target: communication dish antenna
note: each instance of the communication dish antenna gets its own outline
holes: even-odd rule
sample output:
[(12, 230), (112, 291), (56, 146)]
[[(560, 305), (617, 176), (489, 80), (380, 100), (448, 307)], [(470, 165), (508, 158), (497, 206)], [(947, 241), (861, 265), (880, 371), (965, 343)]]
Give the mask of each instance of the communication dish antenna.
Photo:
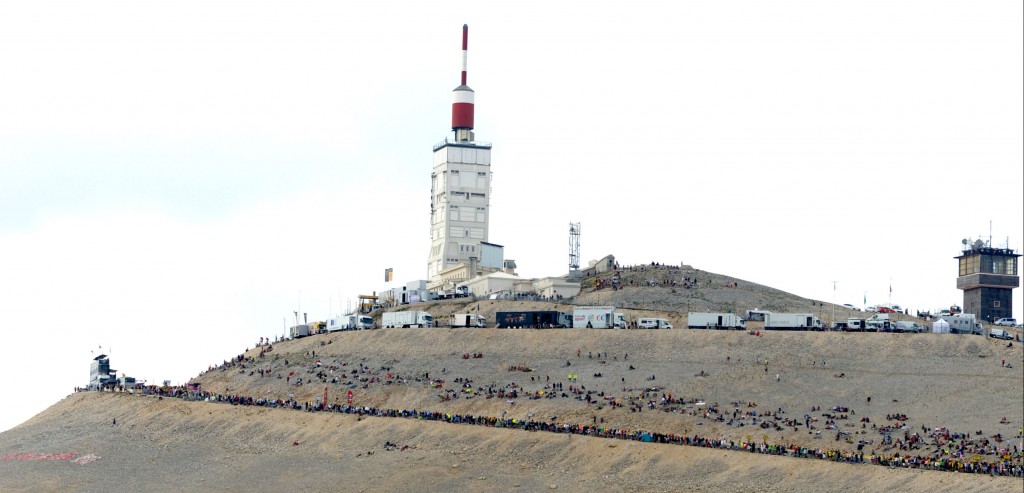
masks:
[(961, 243), (966, 246), (968, 244), (969, 240), (965, 238), (963, 239), (962, 239)]
[(984, 242), (982, 240), (978, 239), (973, 243), (973, 247), (976, 248), (981, 248), (984, 246)]

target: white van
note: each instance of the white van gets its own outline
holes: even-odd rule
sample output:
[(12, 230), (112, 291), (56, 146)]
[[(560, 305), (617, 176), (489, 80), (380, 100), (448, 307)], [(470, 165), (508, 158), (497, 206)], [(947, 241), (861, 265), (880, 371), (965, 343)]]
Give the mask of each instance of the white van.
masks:
[(672, 329), (672, 325), (667, 319), (659, 318), (640, 318), (638, 321), (638, 327), (642, 329)]
[(1016, 320), (1013, 318), (1000, 318), (994, 322), (995, 325), (1012, 327), (1016, 326)]

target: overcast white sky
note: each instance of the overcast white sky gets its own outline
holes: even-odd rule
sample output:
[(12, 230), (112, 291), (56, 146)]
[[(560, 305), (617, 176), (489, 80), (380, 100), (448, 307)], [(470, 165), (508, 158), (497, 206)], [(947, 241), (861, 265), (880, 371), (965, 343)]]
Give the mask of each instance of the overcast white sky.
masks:
[[(92, 350), (111, 351), (113, 368), (152, 382), (179, 382), (281, 330), (295, 309), (319, 320), (355, 304), (355, 295), (381, 289), (385, 267), (402, 283), (426, 276), (432, 145), (449, 133), (451, 90), (459, 83), (461, 25), (470, 24), (469, 85), (476, 90), (476, 138), (494, 143), (491, 236), (527, 277), (564, 274), (568, 267), (568, 222), (581, 221), (583, 260), (614, 254), (622, 263), (681, 262), (822, 300), (841, 303), (874, 304), (891, 300), (915, 311), (961, 303), (955, 280), (961, 238), (987, 237), (991, 220), (994, 244), (1020, 250), (1024, 236), (1024, 94), (1021, 1), (926, 1), (895, 2), (513, 2), (502, 7), (450, 2), (7, 2), (0, 5), (0, 328), (3, 332), (0, 431), (16, 425), (87, 382)], [(1017, 288), (1013, 308), (1019, 320), (1024, 303)]]

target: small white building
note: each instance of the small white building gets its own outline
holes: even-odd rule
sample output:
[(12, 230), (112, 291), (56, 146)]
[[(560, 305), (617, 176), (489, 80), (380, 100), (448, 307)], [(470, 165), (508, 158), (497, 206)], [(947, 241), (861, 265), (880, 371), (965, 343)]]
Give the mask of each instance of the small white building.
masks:
[(549, 299), (559, 298), (563, 299), (575, 297), (580, 291), (582, 285), (578, 282), (571, 281), (563, 277), (547, 277), (538, 279), (533, 282), (533, 291), (539, 295)]
[(477, 277), (466, 282), (465, 284), (468, 288), (470, 293), (479, 298), (485, 298), (491, 295), (513, 295), (520, 292), (527, 292), (532, 288), (532, 284), (528, 284), (530, 287), (523, 291), (521, 286), (517, 291), (517, 285), (522, 286), (523, 280), (517, 276), (503, 272), (496, 272)]
[(616, 263), (614, 255), (609, 254), (598, 260), (590, 260), (588, 263), (588, 267), (579, 271), (578, 275), (585, 278), (598, 276), (601, 274), (615, 270)]

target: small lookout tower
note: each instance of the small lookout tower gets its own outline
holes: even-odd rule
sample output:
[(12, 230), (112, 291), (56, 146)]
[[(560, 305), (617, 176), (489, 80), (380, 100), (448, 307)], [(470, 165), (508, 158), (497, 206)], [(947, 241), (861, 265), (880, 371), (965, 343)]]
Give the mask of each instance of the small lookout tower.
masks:
[(100, 390), (107, 386), (112, 382), (116, 381), (116, 370), (110, 369), (109, 357), (105, 354), (101, 354), (93, 358), (90, 368), (90, 381), (88, 387), (91, 390)]
[(1022, 256), (1009, 248), (993, 248), (990, 243), (980, 240), (972, 241), (964, 239), (962, 255), (955, 257), (959, 262), (959, 276), (957, 280), (957, 288), (963, 291), (963, 308), (966, 313), (973, 313), (980, 319), (991, 323), (1000, 318), (1012, 318), (1012, 290), (1019, 287), (1020, 279), (1018, 272), (1018, 258)]

